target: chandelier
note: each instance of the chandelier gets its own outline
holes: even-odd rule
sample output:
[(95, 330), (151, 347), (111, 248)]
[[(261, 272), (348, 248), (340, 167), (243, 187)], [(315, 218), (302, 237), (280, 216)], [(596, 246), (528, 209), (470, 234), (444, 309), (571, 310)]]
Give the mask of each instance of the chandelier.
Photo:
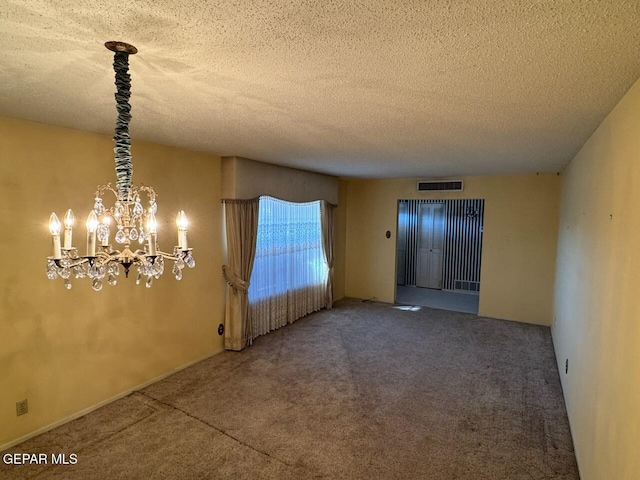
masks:
[[(148, 289), (165, 270), (165, 260), (173, 262), (172, 272), (177, 280), (181, 280), (183, 268), (195, 268), (195, 261), (187, 240), (188, 220), (183, 210), (179, 211), (176, 220), (178, 235), (178, 244), (171, 253), (160, 252), (157, 240), (157, 195), (152, 187), (132, 185), (132, 160), (130, 150), (129, 123), (131, 118), (129, 101), (130, 95), (130, 76), (128, 72), (128, 55), (137, 53), (136, 47), (122, 42), (106, 42), (104, 46), (115, 53), (114, 59), (115, 83), (118, 90), (115, 94), (117, 115), (114, 137), (116, 188), (109, 183), (97, 187), (94, 206), (86, 221), (87, 241), (85, 256), (80, 256), (77, 248), (73, 246), (74, 213), (67, 209), (63, 226), (55, 212), (50, 215), (49, 228), (53, 243), (53, 255), (47, 258), (46, 276), (50, 279), (62, 278), (67, 289), (71, 288), (71, 277), (92, 279), (92, 288), (96, 291), (101, 291), (105, 277), (108, 285), (115, 286), (122, 267), (127, 278), (133, 265), (137, 268), (137, 285), (146, 277), (145, 284)], [(115, 196), (113, 206), (106, 207), (103, 196)], [(115, 241), (120, 249), (114, 249), (111, 243), (112, 234)], [(145, 199), (148, 206), (142, 205)]]

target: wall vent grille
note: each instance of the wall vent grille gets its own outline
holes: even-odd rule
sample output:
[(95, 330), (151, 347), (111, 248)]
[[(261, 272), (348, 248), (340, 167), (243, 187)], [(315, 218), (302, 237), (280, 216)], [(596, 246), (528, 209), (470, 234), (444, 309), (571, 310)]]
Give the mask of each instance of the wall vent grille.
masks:
[(463, 180), (451, 180), (449, 181), (421, 181), (417, 183), (417, 191), (463, 191)]
[(455, 280), (454, 283), (454, 290), (478, 293), (480, 287), (480, 283), (475, 281)]

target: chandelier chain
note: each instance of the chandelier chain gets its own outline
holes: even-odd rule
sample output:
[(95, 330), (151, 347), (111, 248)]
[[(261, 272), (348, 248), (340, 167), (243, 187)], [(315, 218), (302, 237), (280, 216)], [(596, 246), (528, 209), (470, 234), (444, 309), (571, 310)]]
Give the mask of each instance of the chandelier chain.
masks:
[(115, 144), (114, 150), (115, 156), (118, 198), (122, 200), (127, 200), (131, 189), (133, 168), (130, 147), (129, 123), (131, 119), (131, 107), (129, 103), (131, 83), (131, 78), (128, 72), (128, 59), (129, 55), (127, 52), (117, 51), (114, 56), (115, 83), (117, 88), (115, 95), (116, 107), (118, 113), (113, 140)]

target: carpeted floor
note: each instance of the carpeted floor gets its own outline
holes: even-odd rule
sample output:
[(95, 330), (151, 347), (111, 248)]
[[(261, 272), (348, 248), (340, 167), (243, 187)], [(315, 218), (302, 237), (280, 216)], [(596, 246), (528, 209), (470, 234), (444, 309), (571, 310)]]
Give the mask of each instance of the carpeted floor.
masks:
[(330, 311), (319, 312), (257, 340), (254, 346), (240, 353), (224, 352), (70, 423), (19, 445), (10, 451), (78, 453), (78, 464), (65, 466), (8, 466), (0, 462), (0, 478), (129, 479), (165, 478), (176, 479), (459, 479), (579, 479), (548, 328), (477, 317), (467, 314), (424, 308), (418, 311), (397, 310), (392, 305), (346, 300)]

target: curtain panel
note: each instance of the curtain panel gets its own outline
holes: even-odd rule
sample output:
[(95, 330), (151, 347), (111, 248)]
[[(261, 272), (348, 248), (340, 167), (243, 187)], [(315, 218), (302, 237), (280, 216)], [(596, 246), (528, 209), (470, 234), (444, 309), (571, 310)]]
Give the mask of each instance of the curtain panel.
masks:
[(225, 349), (238, 351), (251, 344), (254, 337), (249, 306), (248, 293), (255, 256), (258, 227), (259, 205), (258, 199), (250, 200), (223, 200), (225, 215), (228, 258), (228, 265), (223, 265), (223, 275), (227, 283), (226, 294), (225, 319), (225, 334), (224, 341)]
[(330, 310), (333, 305), (333, 289), (334, 267), (334, 218), (335, 206), (326, 201), (321, 201), (321, 215), (322, 238), (323, 250), (328, 272), (325, 291), (325, 307)]

